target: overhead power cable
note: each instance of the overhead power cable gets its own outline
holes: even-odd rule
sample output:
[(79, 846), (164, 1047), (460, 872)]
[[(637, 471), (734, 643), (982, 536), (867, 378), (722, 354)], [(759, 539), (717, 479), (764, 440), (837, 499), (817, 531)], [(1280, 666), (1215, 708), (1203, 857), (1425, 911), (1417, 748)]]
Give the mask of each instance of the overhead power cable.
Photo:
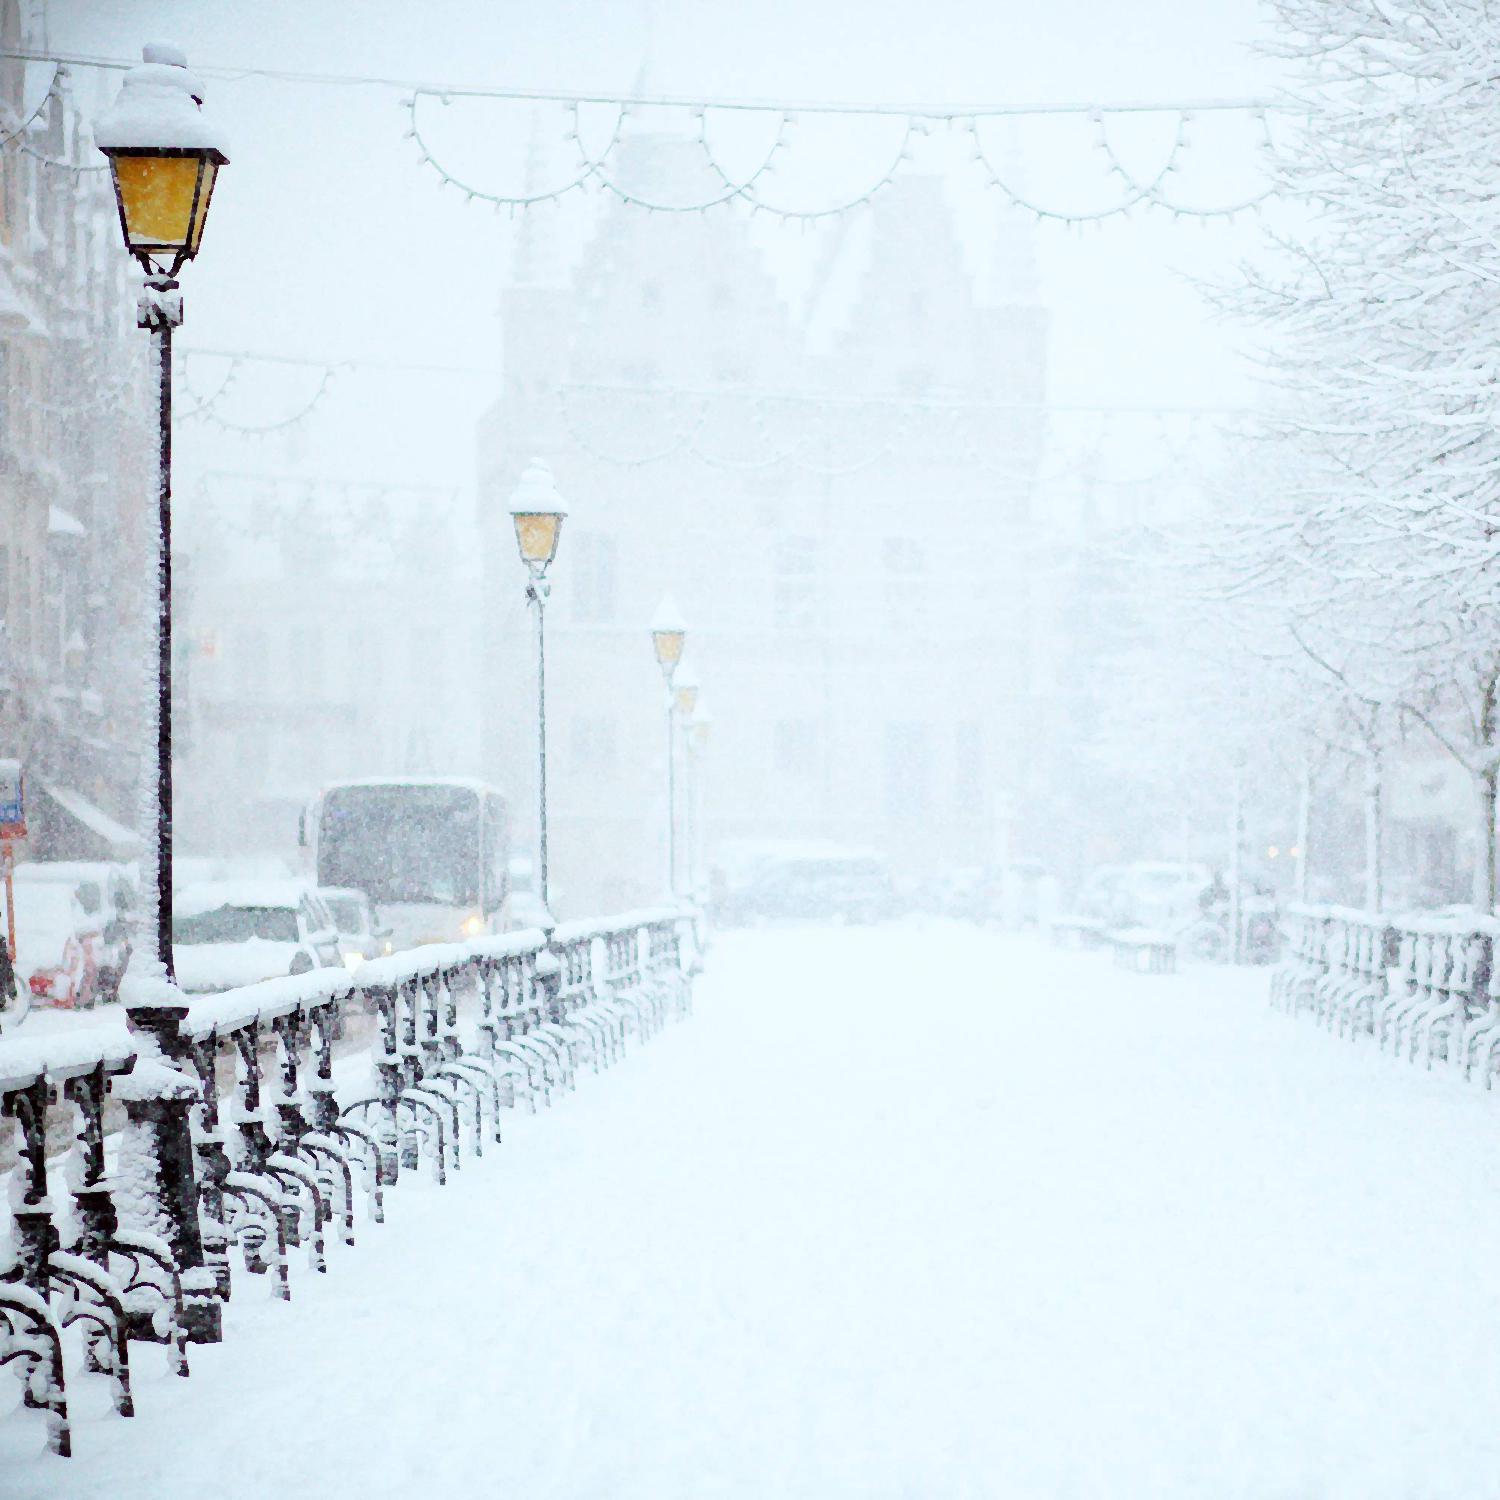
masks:
[[(405, 77), (192, 63), (194, 73), (233, 81), (252, 77), (305, 85), (340, 87), (372, 86), (444, 96), (562, 104), (620, 104), (643, 107), (768, 111), (956, 119), (972, 116), (1013, 116), (1054, 114), (1247, 112), (1254, 114), (1293, 107), (1269, 96), (1214, 97), (1184, 100), (1064, 101), (988, 104), (847, 102), (735, 98), (711, 99), (691, 95), (635, 94), (611, 91), (556, 91), (497, 85), (444, 83)], [(0, 49), (0, 58), (116, 70), (139, 66), (136, 59), (25, 49)]]

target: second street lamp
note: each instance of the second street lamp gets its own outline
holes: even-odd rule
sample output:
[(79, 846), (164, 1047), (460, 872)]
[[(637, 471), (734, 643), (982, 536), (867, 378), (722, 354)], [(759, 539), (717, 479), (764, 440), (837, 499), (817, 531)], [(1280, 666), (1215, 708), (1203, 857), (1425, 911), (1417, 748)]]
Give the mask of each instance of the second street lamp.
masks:
[(550, 924), (551, 920), (547, 811), (546, 684), (545, 673), (545, 606), (551, 590), (545, 573), (555, 557), (567, 508), (547, 467), (535, 460), (522, 475), (510, 503), (520, 556), (528, 571), (527, 598), (536, 610), (538, 713), (538, 891)]
[(673, 680), (682, 658), (686, 636), (686, 626), (674, 603), (665, 597), (658, 607), (650, 626), (654, 653), (666, 686), (667, 738), (667, 895), (676, 895), (676, 874), (675, 701), (673, 691)]
[(147, 836), (143, 891), (144, 920), (155, 928), (156, 955), (169, 978), (174, 974), (171, 937), (173, 822), (172, 755), (171, 494), (172, 330), (182, 322), (182, 302), (175, 274), (198, 253), (218, 169), (228, 161), (223, 138), (201, 112), (201, 86), (187, 69), (185, 56), (175, 47), (155, 43), (143, 49), (143, 64), (127, 72), (114, 107), (95, 124), (95, 142), (109, 160), (125, 245), (147, 273), (137, 307), (137, 325), (151, 332), (158, 394), (158, 486), (157, 645), (155, 839)]
[[(686, 738), (686, 729), (695, 709), (699, 694), (699, 679), (690, 661), (681, 660), (673, 675), (669, 708), (669, 731), (674, 715), (679, 731), (673, 738)], [(691, 765), (684, 763), (685, 784), (680, 817), (675, 806), (670, 810), (674, 815), (674, 854), (679, 843), (685, 846), (689, 897), (692, 884), (692, 851), (691, 847), (692, 803)], [(675, 895), (683, 860), (678, 856), (672, 870), (671, 888)]]
[(688, 893), (694, 901), (702, 904), (703, 893), (699, 888), (705, 855), (702, 812), (703, 802), (703, 760), (711, 729), (712, 718), (702, 694), (697, 693), (695, 706), (685, 726), (685, 742), (688, 750), (687, 843), (688, 848), (687, 865)]

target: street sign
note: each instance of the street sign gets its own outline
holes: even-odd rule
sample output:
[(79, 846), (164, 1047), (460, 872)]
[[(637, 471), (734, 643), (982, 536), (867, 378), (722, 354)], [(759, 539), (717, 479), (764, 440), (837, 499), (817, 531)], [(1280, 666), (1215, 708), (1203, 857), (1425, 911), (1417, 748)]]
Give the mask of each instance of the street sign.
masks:
[(11, 759), (0, 759), (0, 840), (24, 839), (27, 835), (24, 798), (24, 780), (20, 761)]

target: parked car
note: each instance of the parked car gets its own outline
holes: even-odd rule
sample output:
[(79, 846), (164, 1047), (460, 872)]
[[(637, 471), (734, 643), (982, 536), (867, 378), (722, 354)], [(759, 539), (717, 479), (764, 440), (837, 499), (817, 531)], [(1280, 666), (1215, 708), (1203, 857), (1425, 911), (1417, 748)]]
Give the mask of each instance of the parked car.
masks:
[(124, 866), (107, 862), (81, 861), (32, 861), (16, 866), (15, 878), (18, 889), (18, 909), (28, 901), (27, 892), (44, 883), (71, 887), (85, 919), (84, 928), (92, 934), (97, 930), (92, 957), (97, 971), (95, 998), (102, 1004), (115, 1001), (131, 949), (130, 926), (138, 895), (134, 874)]
[(1115, 921), (1120, 900), (1120, 893), (1128, 868), (1122, 865), (1103, 865), (1092, 870), (1079, 889), (1074, 904), (1077, 915), (1107, 922)]
[(177, 981), (184, 990), (197, 993), (214, 992), (315, 968), (343, 966), (335, 919), (312, 885), (296, 880), (204, 882), (181, 890), (174, 898), (173, 949)]
[(381, 921), (379, 914), (365, 893), (354, 888), (338, 887), (319, 887), (316, 892), (333, 917), (337, 932), (337, 943), (343, 964), (351, 972), (355, 972), (364, 961), (393, 952), (392, 928)]
[(869, 923), (896, 915), (900, 907), (891, 873), (879, 855), (851, 851), (837, 854), (811, 854), (771, 861), (761, 866), (742, 889), (726, 894), (720, 910), (720, 918), (728, 925), (772, 918), (839, 919)]
[(50, 873), (34, 874), (35, 864), (23, 864), (14, 869), (17, 980), (26, 986), (35, 1003), (66, 1008), (88, 1008), (99, 1000), (101, 959), (105, 951), (102, 913), (85, 911), (76, 880), (51, 878)]
[(1138, 926), (1172, 931), (1195, 919), (1203, 910), (1215, 885), (1213, 873), (1207, 865), (1197, 863), (1137, 862), (1125, 867), (1114, 893), (1114, 907), (1109, 918), (1119, 926)]

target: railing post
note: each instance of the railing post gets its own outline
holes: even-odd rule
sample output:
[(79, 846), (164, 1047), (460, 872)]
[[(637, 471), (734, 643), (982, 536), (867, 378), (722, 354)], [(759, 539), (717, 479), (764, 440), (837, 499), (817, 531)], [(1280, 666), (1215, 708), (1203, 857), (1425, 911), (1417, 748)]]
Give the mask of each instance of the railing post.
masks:
[(194, 1136), (194, 1147), (199, 1177), (200, 1223), (205, 1265), (212, 1272), (219, 1301), (228, 1301), (231, 1289), (229, 1242), (224, 1203), (224, 1183), (233, 1168), (224, 1141), (220, 1117), (217, 1075), (218, 1034), (213, 1029), (204, 1037), (193, 1040), (190, 1053), (200, 1081), (199, 1116)]
[(187, 1013), (186, 1004), (131, 1005), (127, 1010), (128, 1025), (143, 1041), (132, 1073), (117, 1083), (114, 1091), (124, 1105), (127, 1119), (120, 1150), (121, 1190), (117, 1200), (127, 1219), (133, 1219), (167, 1240), (180, 1275), (187, 1335), (192, 1343), (214, 1343), (223, 1337), (218, 1275), (206, 1263), (199, 1217), (199, 1195), (189, 1114), (199, 1094), (179, 1064), (191, 1069), (190, 1045), (182, 1030)]
[(51, 1089), (44, 1074), (28, 1085), (5, 1094), (0, 1112), (16, 1121), (19, 1155), (25, 1166), (18, 1166), (20, 1192), (12, 1213), (20, 1282), (45, 1300), (49, 1290), (48, 1261), (56, 1239), (49, 1193), (46, 1154), (46, 1110)]
[(399, 1172), (399, 1097), (402, 1089), (400, 1007), (398, 986), (382, 985), (371, 991), (376, 1006), (380, 1038), (380, 1048), (374, 1063), (378, 1099), (380, 1103), (380, 1120), (376, 1132), (379, 1148), (377, 1179), (382, 1187), (395, 1185)]
[[(422, 993), (421, 980), (412, 976), (397, 988), (397, 1007), (399, 1022), (401, 1081), (404, 1088), (415, 1088), (423, 1077), (418, 1037), (419, 1015)], [(419, 1144), (417, 1132), (414, 1128), (403, 1137), (398, 1130), (400, 1167), (415, 1171), (419, 1164)]]

